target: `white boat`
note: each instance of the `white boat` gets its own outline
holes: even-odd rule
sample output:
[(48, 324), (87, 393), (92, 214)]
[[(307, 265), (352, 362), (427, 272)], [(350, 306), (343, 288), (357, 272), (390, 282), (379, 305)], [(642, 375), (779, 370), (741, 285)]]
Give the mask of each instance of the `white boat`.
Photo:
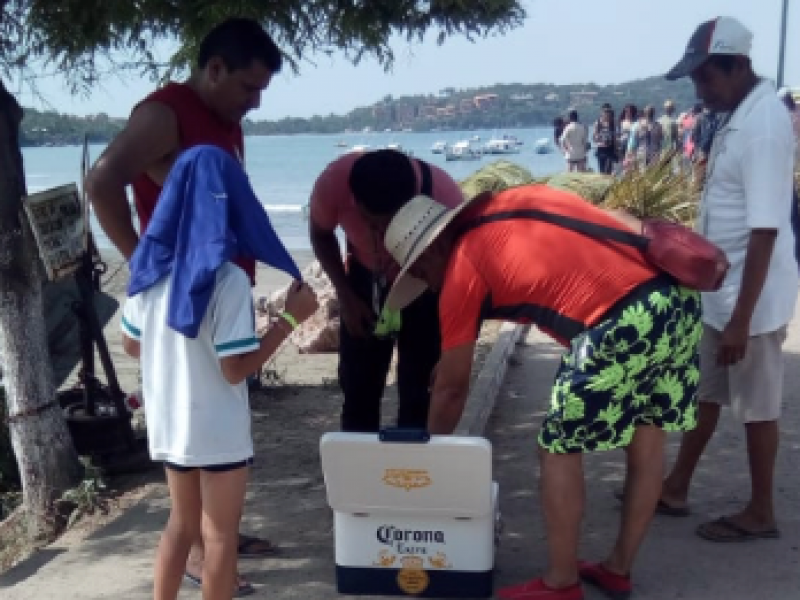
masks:
[(483, 154), (480, 148), (477, 148), (472, 145), (471, 141), (462, 141), (454, 144), (446, 149), (445, 154), (446, 161), (480, 160), (482, 158)]
[(347, 152), (366, 152), (370, 150), (372, 146), (365, 144), (359, 144), (351, 147), (350, 148)]
[(384, 148), (386, 149), (404, 153), (410, 157), (413, 157), (413, 151), (405, 149), (401, 144), (397, 143), (388, 143)]
[(483, 146), (483, 154), (516, 154), (520, 152), (519, 146), (516, 140), (514, 140), (503, 138), (492, 138)]
[(443, 154), (447, 151), (448, 146), (447, 142), (443, 141), (436, 141), (432, 146), (430, 151), (434, 154)]
[(541, 138), (535, 142), (534, 147), (534, 152), (538, 154), (546, 154), (553, 153), (554, 149), (550, 139), (548, 138)]

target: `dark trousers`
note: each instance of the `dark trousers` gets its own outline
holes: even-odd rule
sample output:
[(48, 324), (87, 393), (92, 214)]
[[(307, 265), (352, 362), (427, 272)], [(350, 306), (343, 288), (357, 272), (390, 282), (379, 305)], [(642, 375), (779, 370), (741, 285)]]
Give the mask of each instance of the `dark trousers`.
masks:
[(600, 173), (606, 174), (610, 174), (613, 172), (614, 164), (614, 155), (611, 150), (605, 151), (607, 150), (598, 149), (596, 156)]
[[(373, 335), (365, 338), (351, 337), (343, 321), (340, 333), (339, 382), (344, 395), (341, 422), (341, 431), (360, 432), (377, 432), (380, 427), (380, 405), (395, 345), (398, 351), (397, 380), (399, 402), (396, 426), (407, 428), (426, 428), (430, 398), (429, 386), (431, 374), (439, 359), (441, 341), (438, 317), (438, 296), (428, 291), (402, 311), (402, 327), (396, 338), (378, 338)], [(353, 290), (368, 306), (372, 306), (373, 274), (350, 257), (347, 278)]]

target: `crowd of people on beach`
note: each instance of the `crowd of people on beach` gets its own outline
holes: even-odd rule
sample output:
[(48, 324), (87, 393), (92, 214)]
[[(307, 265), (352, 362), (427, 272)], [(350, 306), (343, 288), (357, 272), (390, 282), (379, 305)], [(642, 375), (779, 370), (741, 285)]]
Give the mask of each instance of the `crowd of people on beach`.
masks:
[[(566, 117), (558, 116), (553, 121), (553, 138), (556, 145), (564, 153), (568, 171), (586, 172), (589, 168), (589, 156), (593, 147), (599, 173), (620, 175), (634, 168), (647, 167), (673, 151), (680, 159), (676, 165), (691, 174), (691, 180), (697, 189), (702, 188), (708, 159), (715, 134), (727, 117), (697, 103), (676, 115), (675, 102), (666, 99), (660, 117), (652, 104), (641, 110), (634, 104), (624, 104), (617, 121), (613, 106), (607, 102), (602, 105), (600, 115), (590, 128), (580, 122), (578, 111), (571, 109)], [(788, 88), (782, 88), (778, 94), (790, 113), (796, 134), (800, 136), (800, 115), (794, 97)]]
[[(534, 324), (565, 347), (538, 440), (549, 563), (541, 577), (497, 591), (500, 598), (523, 600), (581, 600), (583, 581), (618, 599), (632, 594), (634, 561), (655, 514), (685, 516), (692, 477), (726, 404), (745, 429), (753, 495), (740, 511), (700, 525), (697, 535), (715, 543), (767, 540), (781, 535), (772, 500), (783, 382), (782, 347), (798, 296), (798, 268), (791, 219), (798, 114), (767, 80), (756, 75), (749, 58), (752, 34), (734, 18), (722, 17), (700, 24), (668, 79), (691, 77), (701, 103), (679, 116), (668, 101), (660, 118), (653, 107), (625, 106), (618, 122), (609, 104), (594, 125), (592, 138), (603, 173), (652, 162), (665, 151), (680, 151), (688, 164), (705, 168), (698, 232), (724, 252), (730, 267), (720, 289), (701, 292), (683, 284), (634, 245), (586, 233), (590, 230), (643, 231), (637, 219), (604, 211), (573, 194), (539, 185), (525, 185), (466, 199), (452, 177), (437, 167), (392, 149), (347, 154), (334, 161), (317, 177), (310, 200), (310, 238), (315, 255), (336, 290), (341, 310), (339, 381), (344, 394), (341, 431), (375, 434), (380, 427), (381, 401), (393, 353), (397, 351), (398, 426), (452, 435), (465, 408), (476, 342), (484, 319)], [(169, 83), (144, 99), (89, 173), (86, 188), (102, 228), (129, 263), (131, 278), (122, 320), (125, 350), (140, 360), (150, 456), (164, 465), (172, 509), (158, 548), (154, 580), (154, 599), (174, 600), (184, 579), (201, 586), (205, 600), (229, 599), (254, 592), (238, 574), (237, 558), (279, 553), (278, 545), (239, 532), (249, 468), (254, 459), (246, 381), (317, 308), (317, 300), (274, 231), (245, 174), (242, 123), (283, 64), (280, 50), (258, 22), (237, 17), (218, 24), (200, 44), (193, 73), (185, 83)], [(627, 464), (619, 536), (603, 561), (581, 562), (578, 551), (584, 497), (582, 455), (624, 448)], [(256, 332), (251, 289), (257, 260), (285, 271), (294, 278), (284, 309), (261, 336)], [(585, 171), (590, 135), (574, 110), (556, 137), (571, 170)], [(667, 432), (682, 432), (681, 453), (666, 475), (664, 449)], [(139, 224), (135, 227), (125, 191), (132, 186)], [(345, 232), (344, 250), (336, 237), (337, 228)]]
[(667, 99), (663, 105), (663, 111), (660, 117), (654, 105), (647, 105), (641, 111), (635, 104), (627, 104), (623, 107), (617, 120), (613, 106), (607, 102), (602, 105), (600, 115), (591, 127), (580, 122), (578, 110), (570, 110), (566, 118), (559, 116), (553, 122), (555, 144), (563, 151), (569, 171), (586, 172), (589, 168), (588, 159), (593, 148), (598, 172), (610, 175), (621, 175), (635, 168), (646, 168), (668, 154), (675, 153), (680, 159), (676, 165), (692, 174), (692, 179), (698, 187), (702, 187), (703, 176), (714, 135), (724, 117), (697, 103), (676, 116), (676, 108), (673, 100)]

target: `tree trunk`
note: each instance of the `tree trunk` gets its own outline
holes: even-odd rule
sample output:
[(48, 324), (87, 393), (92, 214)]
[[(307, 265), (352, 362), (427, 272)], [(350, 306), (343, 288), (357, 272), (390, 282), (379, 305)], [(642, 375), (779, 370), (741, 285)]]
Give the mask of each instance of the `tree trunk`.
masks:
[(0, 354), (3, 358), (3, 376), (6, 393), (8, 419), (12, 442), (21, 478), (30, 536), (35, 541), (48, 541), (59, 529), (52, 503), (64, 490), (74, 485), (80, 478), (81, 467), (62, 413), (58, 405), (46, 339), (42, 292), (43, 271), (33, 237), (26, 220), (21, 214), (21, 199), (26, 193), (22, 157), (19, 146), (19, 127), (23, 114), (21, 107), (0, 81)]

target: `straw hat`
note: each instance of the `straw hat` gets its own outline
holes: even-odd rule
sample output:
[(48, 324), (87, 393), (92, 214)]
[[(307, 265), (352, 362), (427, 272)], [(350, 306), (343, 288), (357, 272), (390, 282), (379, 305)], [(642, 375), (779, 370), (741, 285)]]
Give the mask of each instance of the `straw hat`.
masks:
[(457, 215), (473, 202), (467, 200), (455, 208), (449, 209), (424, 195), (418, 195), (396, 213), (387, 230), (384, 239), (385, 247), (401, 268), (384, 306), (390, 310), (401, 310), (421, 295), (428, 287), (426, 283), (408, 274), (408, 270), (420, 257)]

